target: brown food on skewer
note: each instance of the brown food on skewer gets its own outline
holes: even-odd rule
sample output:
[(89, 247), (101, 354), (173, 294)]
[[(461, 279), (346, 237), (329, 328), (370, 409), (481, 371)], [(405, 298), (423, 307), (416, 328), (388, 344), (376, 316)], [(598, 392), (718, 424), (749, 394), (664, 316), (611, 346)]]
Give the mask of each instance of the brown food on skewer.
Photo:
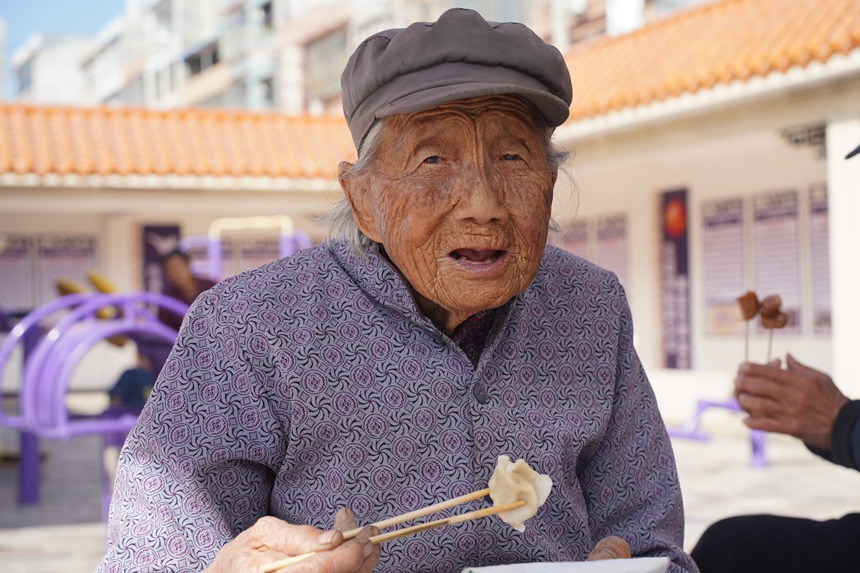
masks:
[(753, 319), (759, 311), (760, 304), (756, 294), (754, 291), (748, 291), (744, 294), (736, 299), (738, 303), (743, 320), (747, 321)]
[[(776, 318), (781, 312), (780, 308), (781, 304), (781, 297), (778, 295), (772, 295), (765, 297), (761, 302), (760, 311), (761, 317)], [(780, 328), (782, 327), (766, 327), (762, 321), (762, 325), (766, 328)]]
[(761, 314), (760, 320), (763, 328), (770, 329), (780, 329), (786, 327), (788, 318), (786, 313), (780, 311), (774, 316), (768, 316)]
[(788, 318), (786, 313), (782, 312), (780, 308), (781, 304), (781, 297), (778, 295), (771, 295), (762, 300), (760, 308), (760, 316), (761, 326), (766, 329), (779, 329), (784, 328), (787, 324)]

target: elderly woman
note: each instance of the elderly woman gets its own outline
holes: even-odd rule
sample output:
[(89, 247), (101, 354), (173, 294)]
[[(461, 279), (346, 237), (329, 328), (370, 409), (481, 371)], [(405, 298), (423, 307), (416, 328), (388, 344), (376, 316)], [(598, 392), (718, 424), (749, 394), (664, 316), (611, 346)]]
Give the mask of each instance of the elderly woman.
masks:
[[(453, 9), (435, 23), (376, 33), (357, 48), (343, 75), (345, 115), (359, 154), (355, 164), (340, 164), (340, 180), (347, 202), (333, 219), (339, 238), (223, 282), (198, 298), (187, 317), (175, 347), (122, 454), (111, 517), (108, 553), (99, 571), (250, 571), (286, 556), (317, 550), (317, 555), (284, 570), (340, 572), (458, 572), (464, 567), (503, 563), (583, 560), (605, 536), (626, 539), (634, 556), (669, 556), (671, 571), (696, 571), (682, 548), (683, 514), (673, 455), (653, 395), (634, 350), (630, 315), (622, 289), (613, 274), (546, 244), (554, 185), (563, 155), (552, 148), (550, 133), (567, 118), (572, 91), (562, 55), (522, 25), (488, 23), (472, 10)], [(499, 453), (524, 459), (554, 482), (549, 498), (522, 534), (493, 516), (375, 545), (367, 542), (371, 529), (346, 542), (339, 530), (367, 524), (486, 487)], [(459, 511), (487, 506), (482, 499)]]

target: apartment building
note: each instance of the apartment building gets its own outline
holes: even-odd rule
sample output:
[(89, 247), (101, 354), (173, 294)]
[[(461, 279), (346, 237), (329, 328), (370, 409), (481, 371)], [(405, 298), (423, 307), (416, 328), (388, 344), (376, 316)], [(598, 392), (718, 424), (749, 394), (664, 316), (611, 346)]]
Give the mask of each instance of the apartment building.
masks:
[(62, 36), (46, 36), (38, 34), (30, 37), (12, 56), (12, 62), (17, 80), (17, 98), (26, 102), (60, 104), (90, 104), (95, 103), (82, 68), (83, 61), (95, 44), (94, 39)]
[[(524, 22), (562, 49), (596, 35), (626, 33), (670, 12), (704, 2), (698, 0), (472, 0), (456, 2), (452, 0), (127, 0), (125, 14), (106, 25), (95, 38), (36, 38), (16, 53), (14, 62), (21, 98), (34, 103), (106, 104), (157, 108), (200, 107), (282, 111), (289, 114), (339, 112), (340, 75), (348, 55), (372, 31), (435, 19), (446, 9), (456, 6), (478, 9), (488, 20)], [(61, 80), (65, 89), (56, 88)]]

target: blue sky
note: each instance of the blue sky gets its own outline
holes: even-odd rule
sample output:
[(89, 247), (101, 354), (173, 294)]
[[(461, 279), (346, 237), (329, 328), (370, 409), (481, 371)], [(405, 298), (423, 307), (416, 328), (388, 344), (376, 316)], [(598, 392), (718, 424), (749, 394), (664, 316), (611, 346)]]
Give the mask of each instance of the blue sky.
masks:
[(2, 96), (8, 98), (14, 93), (14, 80), (10, 73), (12, 53), (25, 42), (34, 33), (93, 36), (115, 17), (121, 15), (125, 8), (125, 0), (0, 0), (0, 18), (6, 22), (6, 44), (4, 48), (6, 67), (5, 71), (6, 89)]

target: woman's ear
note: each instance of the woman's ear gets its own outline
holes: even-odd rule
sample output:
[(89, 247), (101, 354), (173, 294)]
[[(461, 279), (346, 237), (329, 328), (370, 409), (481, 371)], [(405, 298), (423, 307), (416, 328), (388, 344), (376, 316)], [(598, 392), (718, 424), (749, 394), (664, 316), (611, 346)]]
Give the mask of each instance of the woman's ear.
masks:
[(345, 161), (341, 161), (338, 166), (338, 179), (345, 196), (351, 207), (354, 219), (362, 233), (374, 242), (381, 243), (376, 223), (376, 217), (371, 199), (368, 178), (364, 175), (354, 175), (349, 172), (353, 165)]

